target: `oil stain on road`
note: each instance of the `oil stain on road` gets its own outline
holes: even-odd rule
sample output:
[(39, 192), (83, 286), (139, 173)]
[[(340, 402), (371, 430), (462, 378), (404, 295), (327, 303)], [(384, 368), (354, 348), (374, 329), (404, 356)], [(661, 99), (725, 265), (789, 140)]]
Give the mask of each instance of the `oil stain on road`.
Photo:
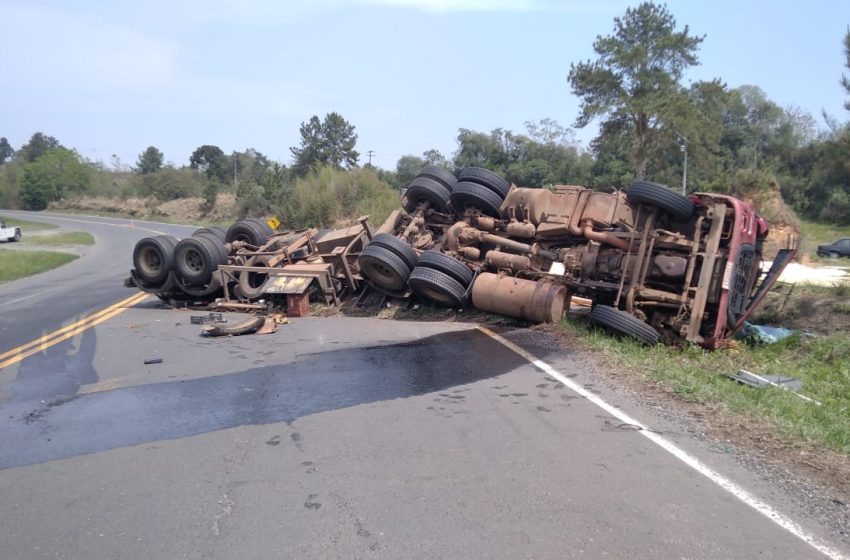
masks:
[(400, 344), (331, 351), (302, 356), (290, 363), (264, 366), (217, 376), (136, 386), (98, 393), (76, 395), (75, 391), (92, 377), (92, 368), (82, 357), (37, 380), (27, 374), (3, 388), (13, 396), (0, 407), (0, 468), (9, 468), (140, 444), (185, 437), (241, 426), (291, 422), (304, 416), (369, 403), (445, 391), (454, 387), (498, 376), (524, 364), (523, 359), (476, 331), (471, 330), (439, 334)]

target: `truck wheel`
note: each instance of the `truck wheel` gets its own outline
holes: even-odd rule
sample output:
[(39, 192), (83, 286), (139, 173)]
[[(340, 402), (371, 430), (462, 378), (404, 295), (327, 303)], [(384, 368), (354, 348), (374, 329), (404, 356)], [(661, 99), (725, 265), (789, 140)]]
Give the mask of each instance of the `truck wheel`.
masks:
[(143, 238), (135, 245), (133, 253), (133, 264), (137, 276), (146, 283), (154, 285), (162, 284), (167, 279), (169, 272), (174, 267), (174, 256), (177, 243), (176, 238), (166, 235)]
[(22, 236), (21, 231), (18, 229), (16, 229), (15, 234), (13, 237), (10, 241), (16, 242), (20, 241), (20, 240)]
[(203, 232), (200, 234), (196, 234), (192, 237), (205, 237), (211, 240), (213, 245), (215, 246), (219, 255), (219, 260), (217, 261), (221, 264), (227, 264), (228, 260), (228, 255), (227, 250), (225, 246), (225, 242), (214, 233), (210, 232)]
[(404, 207), (407, 212), (413, 212), (420, 203), (424, 202), (429, 202), (433, 208), (439, 212), (446, 212), (449, 206), (450, 190), (439, 182), (427, 177), (421, 176), (413, 179), (408, 186), (404, 196)]
[(229, 227), (226, 233), (226, 242), (240, 241), (254, 246), (259, 247), (265, 244), (268, 236), (265, 229), (254, 221), (240, 220)]
[(838, 252), (831, 251), (829, 254), (829, 258), (834, 259), (838, 259), (840, 256)]
[(242, 221), (254, 222), (252, 223), (257, 223), (266, 234), (268, 236), (274, 235), (274, 230), (268, 225), (267, 221), (259, 218), (246, 218)]
[(488, 170), (477, 167), (467, 167), (462, 170), (459, 175), (459, 181), (463, 181), (472, 182), (486, 187), (504, 199), (507, 195), (510, 189), (510, 183), (500, 176)]
[(410, 275), (407, 283), (415, 293), (424, 299), (440, 305), (451, 307), (457, 307), (461, 305), (466, 289), (456, 280), (444, 272), (421, 266), (417, 266)]
[[(269, 279), (268, 273), (243, 271), (239, 273), (238, 284), (238, 288), (241, 296), (247, 299), (257, 299), (263, 295), (265, 286)], [(267, 267), (271, 257), (262, 255), (250, 258), (244, 266), (259, 267)]]
[(204, 233), (213, 235), (218, 238), (223, 242), (227, 241), (226, 240), (226, 232), (223, 228), (216, 226), (209, 227), (204, 227), (197, 230), (193, 232), (192, 236), (197, 236)]
[(374, 236), (370, 244), (376, 246), (386, 249), (393, 253), (403, 260), (411, 271), (417, 265), (418, 257), (416, 253), (410, 245), (401, 239), (387, 233), (382, 233)]
[(417, 172), (416, 177), (425, 177), (436, 181), (450, 191), (452, 190), (457, 182), (455, 175), (447, 170), (437, 166), (429, 165), (422, 168)]
[(486, 215), (497, 218), (499, 217), (501, 204), (503, 199), (493, 191), (479, 184), (465, 181), (459, 181), (450, 196), (451, 205), (457, 213), (462, 214), (469, 208), (476, 208)]
[(458, 282), (465, 288), (471, 284), (474, 274), (462, 261), (438, 251), (425, 251), (420, 256), (417, 266), (432, 269), (443, 273), (449, 276)]
[(625, 312), (612, 307), (601, 305), (597, 305), (592, 308), (590, 315), (591, 322), (604, 327), (619, 334), (625, 335), (633, 338), (645, 345), (654, 345), (658, 343), (660, 339), (660, 334), (653, 328), (644, 322), (633, 316)]
[(628, 189), (627, 198), (630, 202), (653, 205), (666, 212), (676, 221), (681, 222), (687, 221), (694, 213), (694, 204), (690, 199), (675, 192), (663, 185), (646, 181), (637, 181), (632, 183)]
[(361, 254), (358, 261), (361, 273), (379, 287), (395, 292), (400, 292), (404, 290), (411, 272), (409, 267), (398, 255), (383, 247), (371, 244)]
[(215, 240), (205, 235), (192, 237), (181, 240), (177, 245), (174, 252), (175, 273), (187, 284), (191, 286), (198, 286), (206, 284), (210, 281), (219, 264), (223, 264), (220, 252)]

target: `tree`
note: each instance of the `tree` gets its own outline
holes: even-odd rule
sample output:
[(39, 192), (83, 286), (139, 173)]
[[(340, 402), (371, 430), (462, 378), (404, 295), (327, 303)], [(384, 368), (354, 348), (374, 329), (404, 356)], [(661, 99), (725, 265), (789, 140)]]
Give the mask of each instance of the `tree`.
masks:
[[(849, 27), (844, 39), (844, 50), (846, 59), (845, 66), (850, 70), (850, 29)], [(850, 79), (842, 73), (841, 84), (847, 92), (848, 95), (850, 95)], [(850, 111), (850, 99), (848, 99), (844, 105), (847, 110)]]
[(422, 158), (412, 155), (405, 155), (398, 159), (396, 166), (396, 175), (394, 183), (397, 188), (405, 188), (413, 180), (417, 173), (426, 163)]
[(49, 150), (61, 147), (57, 139), (41, 132), (35, 132), (28, 143), (21, 147), (16, 154), (16, 160), (20, 160), (24, 163), (29, 163), (33, 162)]
[(618, 133), (627, 132), (632, 138), (631, 155), (637, 179), (645, 178), (649, 160), (659, 151), (662, 130), (673, 125), (672, 121), (688, 100), (679, 83), (686, 68), (698, 64), (697, 50), (704, 38), (691, 35), (688, 26), (677, 32), (675, 19), (665, 6), (659, 6), (651, 2), (644, 2), (636, 8), (628, 8), (624, 17), (615, 19), (614, 34), (606, 37), (598, 36), (593, 47), (599, 59), (571, 65), (569, 81), (575, 94), (581, 99), (581, 111), (575, 126), (584, 127), (597, 117), (604, 117), (601, 130)]
[(0, 166), (5, 165), (7, 161), (14, 155), (15, 151), (11, 146), (8, 141), (6, 137), (0, 137)]
[(449, 167), (446, 159), (441, 152), (435, 149), (430, 149), (423, 152), (423, 156), (425, 164), (437, 166), (445, 168)]
[(201, 171), (210, 180), (216, 180), (222, 182), (226, 182), (232, 175), (229, 169), (228, 158), (218, 146), (210, 145), (203, 145), (196, 149), (190, 157), (190, 168)]
[(50, 202), (86, 192), (92, 184), (92, 170), (90, 166), (84, 163), (76, 152), (61, 147), (48, 150), (24, 167), (20, 183), (20, 197), (28, 209), (39, 210), (45, 209)]
[(149, 146), (145, 151), (140, 154), (136, 165), (135, 172), (141, 175), (153, 173), (161, 170), (163, 166), (163, 154), (160, 150), (153, 146)]
[(309, 121), (302, 123), (300, 128), (301, 146), (289, 148), (294, 157), (293, 170), (297, 176), (304, 176), (312, 169), (322, 165), (329, 165), (339, 168), (345, 167), (349, 169), (357, 165), (359, 154), (355, 149), (357, 137), (354, 126), (349, 123), (338, 113), (333, 112), (326, 115), (323, 121), (314, 115)]

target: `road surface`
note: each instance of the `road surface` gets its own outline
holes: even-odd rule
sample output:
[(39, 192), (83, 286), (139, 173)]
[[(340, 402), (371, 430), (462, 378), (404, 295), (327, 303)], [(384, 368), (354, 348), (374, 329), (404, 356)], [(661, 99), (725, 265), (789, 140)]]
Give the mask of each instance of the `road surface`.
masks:
[[(0, 371), (0, 555), (4, 558), (188, 558), (192, 559), (385, 558), (624, 558), (841, 558), (843, 542), (834, 543), (826, 530), (800, 514), (781, 493), (681, 431), (680, 427), (604, 385), (581, 356), (564, 349), (543, 333), (521, 329), (501, 333), (501, 339), (465, 323), (403, 322), (348, 317), (295, 319), (273, 335), (202, 339), (188, 311), (164, 310), (151, 297), (130, 310)], [(105, 267), (87, 288), (104, 295), (87, 303), (89, 310), (124, 297), (119, 281), (129, 262), (128, 228), (77, 223), (73, 227), (116, 239), (97, 261)], [(38, 335), (78, 315), (81, 307), (69, 308), (59, 320), (34, 297), (14, 304), (18, 319), (43, 326), (29, 332)], [(788, 527), (758, 510), (767, 504)], [(67, 288), (51, 284), (57, 303)], [(75, 297), (82, 294), (86, 286), (66, 286)], [(653, 431), (643, 432), (625, 414)], [(144, 365), (152, 357), (163, 358), (160, 364)], [(755, 501), (746, 504), (738, 489)]]
[[(133, 293), (121, 284), (132, 266), (132, 251), (136, 242), (144, 237), (161, 233), (174, 235), (180, 238), (190, 235), (196, 227), (96, 217), (11, 211), (2, 210), (2, 215), (27, 220), (55, 224), (70, 230), (87, 231), (95, 237), (96, 243), (85, 251), (85, 257), (63, 266), (36, 276), (0, 285), (0, 352), (18, 346), (128, 297)], [(24, 237), (30, 233), (24, 227)]]

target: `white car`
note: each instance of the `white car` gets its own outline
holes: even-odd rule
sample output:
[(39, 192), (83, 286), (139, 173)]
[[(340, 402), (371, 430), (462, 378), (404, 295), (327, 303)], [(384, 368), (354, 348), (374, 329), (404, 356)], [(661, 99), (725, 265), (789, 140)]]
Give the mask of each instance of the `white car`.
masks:
[(11, 242), (16, 242), (20, 240), (22, 235), (20, 227), (7, 227), (4, 221), (0, 219), (0, 240), (5, 240)]

